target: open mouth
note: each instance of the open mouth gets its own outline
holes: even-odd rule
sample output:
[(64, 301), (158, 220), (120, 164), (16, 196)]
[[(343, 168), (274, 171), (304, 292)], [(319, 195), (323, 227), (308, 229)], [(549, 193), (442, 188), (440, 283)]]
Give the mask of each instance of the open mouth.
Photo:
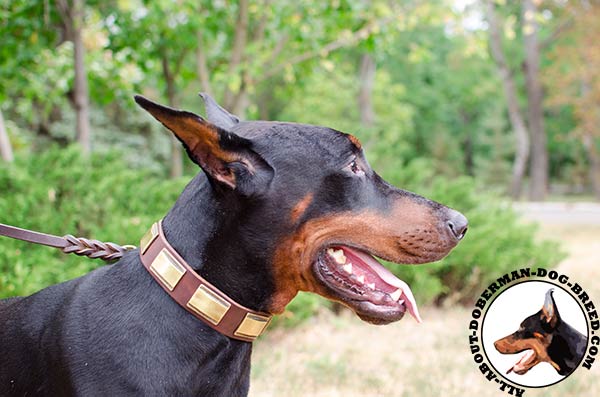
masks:
[(536, 352), (532, 349), (526, 349), (524, 353), (519, 359), (506, 373), (514, 372), (518, 374), (518, 375), (522, 375), (528, 371), (534, 365), (532, 365), (536, 358)]
[(315, 264), (316, 273), (321, 282), (326, 286), (342, 301), (353, 309), (363, 320), (377, 324), (385, 324), (401, 319), (406, 311), (418, 322), (422, 321), (419, 314), (417, 305), (411, 290), (405, 282), (399, 279), (383, 266), (371, 255), (358, 249), (345, 246), (334, 246), (327, 249), (320, 254)]

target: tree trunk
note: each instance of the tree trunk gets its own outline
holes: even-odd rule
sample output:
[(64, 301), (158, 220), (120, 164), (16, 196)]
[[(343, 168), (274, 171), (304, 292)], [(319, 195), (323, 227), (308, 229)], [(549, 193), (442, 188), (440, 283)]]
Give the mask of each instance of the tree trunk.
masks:
[(236, 95), (230, 108), (231, 113), (235, 114), (235, 115), (244, 119), (246, 111), (249, 105), (249, 101), (245, 84), (243, 84), (239, 91)]
[(87, 76), (85, 66), (85, 49), (83, 41), (83, 31), (85, 12), (85, 0), (73, 0), (70, 6), (67, 0), (58, 0), (57, 6), (65, 27), (68, 38), (73, 44), (74, 56), (74, 72), (75, 76), (74, 81), (73, 106), (76, 114), (76, 138), (85, 153), (91, 152), (91, 135), (89, 117), (89, 94)]
[(530, 199), (537, 201), (544, 200), (547, 192), (548, 182), (548, 162), (547, 139), (544, 128), (542, 103), (543, 97), (543, 91), (540, 79), (540, 57), (538, 37), (538, 24), (536, 20), (537, 8), (534, 0), (523, 0), (523, 30), (525, 50), (525, 61), (526, 87), (528, 102), (528, 118), (531, 135), (531, 144)]
[(91, 138), (89, 116), (89, 94), (87, 76), (85, 66), (85, 49), (83, 41), (82, 33), (84, 21), (84, 0), (74, 0), (72, 13), (73, 17), (73, 35), (75, 78), (74, 85), (74, 102), (76, 114), (76, 118), (77, 140), (85, 153), (91, 152)]
[(200, 81), (201, 91), (212, 95), (212, 91), (210, 83), (210, 78), (207, 65), (207, 61), (204, 42), (203, 38), (202, 27), (197, 30), (197, 44), (198, 46), (196, 50), (196, 61), (197, 73), (199, 81)]
[[(600, 201), (600, 156), (596, 144), (596, 138), (594, 131), (596, 124), (595, 122), (586, 122), (582, 120), (581, 125), (582, 134), (581, 139), (587, 155), (589, 163), (589, 177), (595, 198)], [(583, 72), (581, 86), (581, 96), (586, 99), (593, 95), (593, 75), (590, 74), (594, 67), (593, 62), (589, 56), (584, 56), (585, 62), (585, 68), (586, 72)]]
[(3, 161), (8, 162), (12, 162), (14, 158), (12, 148), (5, 125), (3, 117), (1, 110), (0, 111), (0, 157)]
[(464, 154), (463, 159), (464, 168), (467, 175), (471, 176), (475, 175), (474, 151), (473, 142), (473, 134), (472, 130), (469, 126), (471, 122), (471, 117), (468, 111), (461, 111), (460, 114), (464, 127), (465, 131), (465, 136), (462, 142)]
[(376, 69), (376, 64), (371, 55), (366, 53), (362, 55), (361, 60), (359, 74), (360, 72), (359, 80), (360, 84), (358, 101), (361, 120), (362, 125), (367, 128), (373, 127), (375, 122), (375, 114), (372, 99), (372, 94)]
[(583, 137), (583, 144), (586, 150), (590, 164), (589, 173), (590, 178), (594, 195), (596, 199), (600, 201), (600, 154), (597, 149), (595, 137), (592, 133), (584, 132)]
[[(248, 33), (248, 0), (240, 0), (237, 17), (231, 56), (229, 64), (229, 70), (230, 74), (236, 73), (240, 73), (240, 80), (242, 78), (239, 67), (241, 65), (246, 45)], [(237, 91), (238, 92), (234, 92), (228, 88), (225, 90), (224, 101), (224, 107), (235, 112), (234, 106), (235, 107), (239, 106), (243, 101), (239, 96), (239, 92), (243, 87), (243, 81)]]
[(526, 170), (529, 154), (530, 147), (529, 134), (522, 114), (519, 108), (517, 92), (516, 86), (513, 75), (508, 65), (502, 46), (502, 39), (501, 32), (495, 10), (495, 6), (493, 0), (486, 0), (486, 15), (489, 25), (489, 42), (491, 52), (499, 71), (502, 81), (510, 121), (515, 138), (515, 156), (513, 164), (512, 175), (510, 187), (510, 193), (513, 199), (519, 199), (521, 195), (523, 180)]
[[(166, 94), (168, 101), (169, 107), (177, 108), (178, 104), (176, 90), (175, 78), (171, 71), (168, 58), (163, 50), (162, 62), (163, 78), (164, 76), (166, 87)], [(171, 143), (171, 161), (170, 178), (177, 178), (183, 176), (183, 160), (181, 144), (174, 134), (169, 134)]]
[[(589, 176), (595, 198), (600, 202), (600, 155), (597, 144), (598, 130), (598, 121), (600, 121), (600, 114), (598, 110), (600, 107), (600, 102), (594, 94), (594, 82), (597, 77), (597, 67), (592, 56), (594, 47), (590, 42), (583, 44), (588, 50), (583, 50), (583, 58), (585, 67), (582, 76), (582, 83), (581, 94), (583, 101), (589, 103), (588, 112), (584, 113), (589, 117), (579, 117), (583, 132), (582, 141), (587, 153), (590, 165), (589, 170)], [(587, 12), (594, 12), (590, 8), (590, 4), (584, 4), (584, 10)], [(592, 34), (587, 37), (594, 37)]]

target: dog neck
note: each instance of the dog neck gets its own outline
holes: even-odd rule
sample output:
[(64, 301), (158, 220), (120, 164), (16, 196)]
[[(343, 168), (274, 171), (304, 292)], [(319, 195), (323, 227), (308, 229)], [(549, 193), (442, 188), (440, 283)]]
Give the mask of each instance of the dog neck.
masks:
[(267, 258), (255, 253), (249, 256), (245, 239), (239, 224), (246, 209), (231, 194), (225, 195), (215, 191), (204, 174), (199, 174), (190, 182), (163, 221), (163, 227), (167, 240), (195, 271), (238, 303), (255, 310), (267, 312), (269, 299), (274, 289), (272, 279), (267, 266)]
[(566, 322), (560, 321), (557, 326), (552, 338), (552, 342), (548, 347), (548, 355), (561, 369), (557, 371), (562, 375), (567, 375), (575, 369), (579, 364), (585, 353), (586, 345), (586, 337)]

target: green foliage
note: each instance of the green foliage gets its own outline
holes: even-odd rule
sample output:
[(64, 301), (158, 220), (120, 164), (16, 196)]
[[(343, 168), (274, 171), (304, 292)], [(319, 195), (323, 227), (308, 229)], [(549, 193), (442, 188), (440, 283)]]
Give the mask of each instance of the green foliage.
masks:
[[(87, 160), (80, 154), (76, 146), (65, 149), (54, 148), (33, 156), (17, 156), (13, 165), (2, 164), (0, 170), (0, 222), (59, 235), (71, 234), (124, 244), (137, 244), (140, 237), (152, 223), (163, 216), (181, 192), (185, 180), (166, 181), (151, 172), (131, 169), (121, 160), (120, 154), (93, 155)], [(0, 252), (0, 297), (30, 294), (48, 285), (79, 276), (104, 263), (63, 254), (54, 249), (1, 237)]]
[[(249, 1), (247, 43), (240, 64), (230, 66), (240, 3), (207, 0), (155, 1), (142, 0), (86, 1), (84, 37), (90, 96), (94, 151), (114, 153), (82, 159), (73, 147), (63, 152), (55, 148), (27, 158), (24, 154), (32, 148), (44, 149), (48, 141), (72, 142), (74, 138), (72, 44), (64, 39), (63, 24), (54, 1), (14, 0), (0, 6), (0, 104), (13, 144), (19, 155), (14, 165), (0, 168), (0, 221), (57, 234), (71, 233), (134, 244), (149, 224), (163, 214), (179, 193), (184, 181), (163, 182), (170, 153), (167, 138), (133, 105), (132, 94), (140, 91), (154, 98), (167, 96), (166, 76), (171, 75), (175, 99), (194, 112), (200, 105), (196, 57), (199, 47), (204, 50), (214, 96), (246, 89), (249, 116), (326, 125), (357, 135), (362, 140), (372, 166), (391, 182), (454, 207), (468, 215), (472, 226), (466, 238), (448, 258), (436, 264), (414, 267), (390, 265), (411, 284), (421, 300), (467, 301), (478, 287), (510, 268), (529, 264), (550, 267), (562, 257), (553, 246), (535, 241), (533, 227), (521, 225), (509, 207), (479, 185), (507, 186), (514, 147), (496, 68), (488, 54), (486, 29), (465, 27), (473, 15), (446, 1), (419, 2), (357, 1)], [(2, 239), (0, 246), (0, 296), (29, 293), (47, 285), (78, 275), (100, 264), (65, 256), (50, 249)], [(588, 169), (580, 143), (570, 133), (578, 125), (572, 109), (565, 107), (546, 114), (552, 176), (585, 186)], [(374, 127), (361, 127), (358, 106), (358, 58), (367, 52), (376, 60), (377, 70), (372, 96), (376, 119)], [(518, 71), (523, 60), (519, 2), (498, 2), (498, 8), (506, 21), (504, 46), (513, 70)], [(293, 325), (312, 315), (321, 304), (319, 298), (301, 293), (278, 322)], [(540, 37), (550, 37), (565, 6), (554, 4)], [(353, 37), (357, 31), (374, 23), (377, 27), (364, 37)], [(122, 158), (111, 150), (125, 147)], [(543, 58), (543, 68), (557, 60)], [(475, 20), (482, 14), (474, 2)], [(131, 170), (128, 165), (148, 170)], [(477, 179), (462, 178), (467, 173)]]
[[(301, 120), (295, 117), (303, 108), (290, 109), (289, 100), (312, 107), (326, 104), (334, 122), (352, 132), (359, 130), (356, 105), (358, 57), (368, 52), (376, 62), (379, 88), (372, 92), (379, 126), (368, 134), (390, 141), (390, 148), (405, 160), (429, 157), (436, 172), (449, 176), (469, 174), (490, 185), (507, 186), (515, 143), (507, 120), (505, 101), (495, 65), (489, 55), (486, 29), (482, 27), (482, 5), (476, 2), (467, 6), (441, 0), (427, 2), (351, 1), (248, 1), (247, 41), (239, 64), (231, 65), (233, 45), (240, 26), (238, 22), (239, 1), (181, 0), (177, 1), (119, 0), (88, 0), (85, 7), (84, 39), (86, 50), (85, 60), (92, 108), (105, 113), (101, 132), (92, 119), (93, 143), (112, 130), (137, 147), (149, 138), (140, 124), (126, 125), (130, 116), (114, 109), (132, 110), (131, 94), (140, 91), (156, 99), (168, 97), (190, 110), (200, 106), (195, 93), (201, 90), (196, 53), (201, 47), (206, 57), (212, 93), (219, 99), (243, 92), (239, 111), (255, 118)], [(74, 139), (73, 78), (73, 47), (65, 35), (64, 26), (56, 1), (13, 0), (0, 5), (0, 107), (6, 120), (20, 127), (11, 132), (15, 141), (36, 140), (41, 137), (63, 143)], [(568, 106), (546, 106), (545, 114), (551, 177), (578, 187), (589, 185), (588, 162), (579, 137), (571, 133), (581, 124)], [(553, 57), (554, 48), (545, 41), (562, 28), (563, 18), (571, 18), (570, 3), (545, 2), (540, 7), (539, 19), (542, 43), (542, 74), (558, 67), (560, 74), (568, 73), (574, 56)], [(526, 108), (520, 69), (523, 62), (521, 7), (520, 2), (496, 2), (503, 21), (503, 46), (518, 82), (521, 108)], [(557, 43), (574, 50), (591, 46), (583, 45), (571, 29), (566, 29)], [(580, 89), (582, 81), (549, 76), (547, 86), (567, 95), (558, 82)], [(335, 101), (325, 101), (318, 97), (325, 88), (338, 94)], [(172, 77), (172, 95), (167, 95), (166, 76)], [(376, 26), (367, 34), (355, 36), (358, 31), (369, 26)], [(155, 152), (134, 162), (164, 155)], [(151, 149), (167, 146), (149, 145)]]
[(366, 129), (361, 126), (358, 113), (355, 109), (358, 89), (358, 83), (352, 75), (350, 70), (343, 67), (336, 70), (328, 71), (319, 69), (304, 82), (302, 89), (296, 89), (295, 94), (290, 97), (288, 92), (278, 92), (277, 95), (288, 95), (287, 104), (283, 109), (279, 117), (283, 120), (319, 125), (323, 125), (359, 136), (367, 150), (377, 145), (378, 149), (374, 155), (386, 161), (395, 158), (405, 159), (415, 149), (406, 144), (407, 137), (414, 133), (414, 108), (400, 99), (406, 92), (404, 85), (392, 82), (390, 76), (384, 71), (377, 73), (374, 86), (374, 109), (377, 116), (376, 126)]
[(34, 92), (27, 85), (27, 78), (36, 77), (34, 73), (29, 74), (33, 69), (38, 70), (46, 66), (39, 53), (42, 49), (50, 47), (55, 40), (59, 33), (55, 24), (58, 19), (58, 14), (49, 10), (45, 10), (44, 3), (24, 0), (16, 0), (8, 2), (3, 2), (0, 6), (0, 35), (3, 39), (0, 48), (0, 80), (11, 84), (0, 84), (0, 103), (20, 90), (26, 90), (24, 94), (28, 96), (41, 94), (41, 92)]

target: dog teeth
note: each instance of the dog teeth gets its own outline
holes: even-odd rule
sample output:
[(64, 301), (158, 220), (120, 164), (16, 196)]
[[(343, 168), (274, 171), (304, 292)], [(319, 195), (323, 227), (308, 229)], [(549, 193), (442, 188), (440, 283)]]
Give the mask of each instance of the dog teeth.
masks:
[(343, 252), (343, 250), (339, 249), (340, 250), (335, 250), (331, 248), (330, 247), (327, 251), (327, 252), (330, 256), (334, 258), (334, 259), (338, 264), (342, 264), (346, 263), (346, 258)]
[(352, 263), (348, 263), (343, 266), (342, 267), (345, 272), (349, 274), (352, 274), (353, 267)]
[(366, 285), (368, 286), (367, 287), (373, 290), (375, 289), (375, 285), (374, 283), (370, 283)]
[(398, 301), (400, 298), (402, 293), (401, 289), (398, 289), (396, 290), (390, 294), (390, 296), (394, 301)]
[(358, 277), (357, 275), (357, 280), (360, 284), (364, 284), (365, 279), (364, 275), (359, 275)]

